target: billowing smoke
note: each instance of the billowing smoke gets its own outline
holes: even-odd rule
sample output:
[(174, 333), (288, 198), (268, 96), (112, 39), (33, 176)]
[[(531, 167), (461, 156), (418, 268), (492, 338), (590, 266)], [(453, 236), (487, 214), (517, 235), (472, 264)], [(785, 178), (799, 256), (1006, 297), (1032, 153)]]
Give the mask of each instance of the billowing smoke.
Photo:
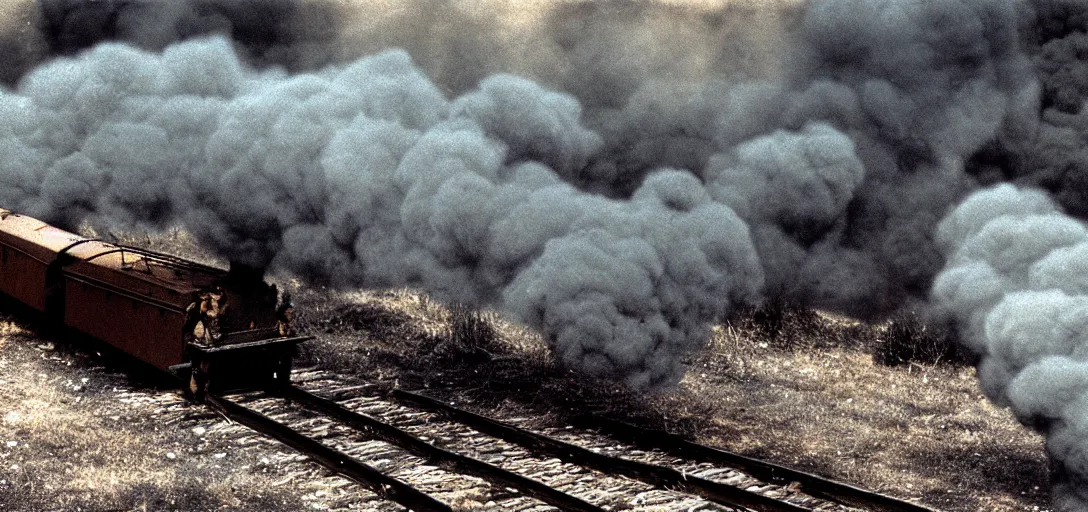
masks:
[[(77, 0), (6, 0), (1, 8), (0, 32), (0, 79), (12, 85), (35, 66), (57, 55), (72, 55), (105, 41), (122, 41), (150, 50), (161, 50), (171, 43), (202, 35), (219, 34), (232, 38), (238, 48), (252, 63), (291, 66), (306, 58), (301, 49), (300, 39), (325, 37), (323, 47), (328, 47), (335, 32), (336, 18), (329, 13), (322, 33), (304, 30), (294, 22), (301, 14), (301, 4), (292, 0), (241, 0), (237, 1), (185, 0), (166, 2), (119, 0), (103, 0), (88, 2)], [(309, 12), (309, 18), (315, 18), (330, 11), (327, 5), (318, 12)]]
[[(277, 265), (314, 279), (344, 286), (416, 285), (448, 300), (500, 306), (542, 330), (562, 361), (587, 373), (620, 379), (637, 388), (666, 386), (679, 380), (681, 358), (704, 342), (710, 325), (740, 301), (758, 301), (765, 276), (747, 224), (691, 170), (734, 141), (716, 139), (715, 102), (704, 84), (730, 67), (710, 57), (737, 45), (686, 45), (699, 62), (679, 60), (681, 44), (736, 24), (719, 12), (631, 6), (627, 4), (537, 6), (535, 22), (517, 19), (511, 4), (491, 12), (443, 3), (433, 4), (458, 24), (420, 16), (423, 5), (405, 1), (403, 12), (377, 13), (374, 8), (338, 8), (339, 18), (374, 12), (381, 21), (327, 34), (324, 54), (296, 29), (321, 19), (311, 4), (275, 4), (284, 21), (271, 29), (276, 38), (245, 37), (254, 12), (195, 0), (167, 7), (155, 3), (41, 4), (49, 55), (85, 52), (51, 61), (20, 78), (18, 89), (2, 96), (3, 202), (18, 210), (69, 226), (84, 221), (158, 225), (179, 221), (228, 258), (255, 266)], [(850, 140), (819, 122), (797, 135), (775, 133), (773, 137), (837, 141), (833, 162), (809, 162), (816, 172), (838, 173), (821, 167), (847, 165), (847, 181), (861, 178)], [(545, 59), (526, 65), (525, 50), (490, 53), (497, 40), (463, 28), (468, 24), (513, 33), (519, 26)], [(419, 59), (393, 49), (351, 60), (352, 43), (396, 35)], [(672, 82), (702, 95), (681, 110), (662, 103)], [(814, 143), (800, 141), (772, 166), (806, 161)], [(506, 66), (569, 88), (567, 94), (525, 78), (491, 71)], [(298, 56), (346, 63), (297, 72)], [(455, 54), (435, 55), (424, 35), (438, 35)], [(229, 35), (174, 44), (169, 41), (211, 32)], [(766, 165), (754, 154), (737, 158), (735, 165)], [(401, 35), (386, 26), (407, 27), (413, 21), (424, 27)], [(619, 41), (635, 33), (641, 41), (628, 50)], [(664, 71), (678, 71), (676, 80), (657, 81)], [(101, 38), (125, 43), (87, 44)], [(695, 126), (687, 112), (703, 119)]]
[[(390, 50), (301, 73), (286, 65), (260, 65), (260, 54), (303, 55), (297, 29), (258, 45), (238, 43), (247, 17), (211, 2), (189, 2), (167, 9), (156, 4), (118, 3), (108, 16), (80, 9), (61, 17), (43, 3), (42, 16), (63, 28), (46, 39), (59, 42), (88, 24), (65, 19), (108, 19), (108, 36), (163, 50), (150, 52), (111, 42), (41, 65), (3, 97), (3, 204), (57, 222), (183, 223), (228, 258), (255, 266), (275, 265), (342, 286), (411, 285), (463, 303), (496, 304), (543, 331), (559, 357), (572, 367), (641, 387), (667, 385), (681, 376), (680, 360), (703, 341), (709, 326), (737, 303), (772, 295), (874, 318), (923, 297), (942, 260), (931, 234), (942, 212), (973, 186), (962, 164), (985, 144), (1019, 137), (1016, 121), (1031, 117), (1038, 91), (1027, 56), (1019, 48), (1017, 12), (1004, 3), (977, 0), (933, 5), (923, 2), (817, 2), (798, 10), (782, 6), (779, 37), (738, 29), (739, 21), (760, 17), (731, 8), (692, 10), (605, 2), (530, 9), (537, 21), (516, 20), (509, 7), (486, 13), (442, 3), (438, 7), (501, 32), (520, 21), (545, 58), (519, 75), (492, 73), (490, 68), (527, 66), (517, 48), (486, 59), (494, 39), (437, 31), (453, 51), (472, 50), (466, 72), (445, 71), (461, 54), (438, 57), (419, 39), (403, 35), (410, 52)], [(328, 36), (333, 54), (384, 30), (359, 23)], [(232, 37), (165, 44), (214, 24), (225, 18)], [(284, 4), (282, 27), (293, 27), (309, 6)], [(760, 65), (744, 65), (743, 45), (733, 38), (759, 43)], [(418, 16), (419, 4), (405, 3), (406, 13), (386, 16), (397, 27)], [(152, 41), (147, 19), (162, 19), (166, 35)]]
[(1088, 342), (1084, 335), (1088, 289), (1084, 285), (1084, 262), (1088, 260), (1088, 232), (1081, 220), (1088, 215), (1088, 154), (1084, 150), (1088, 137), (1088, 110), (1083, 108), (1088, 95), (1084, 57), (1088, 48), (1088, 4), (1081, 1), (1037, 1), (1021, 6), (1025, 48), (1033, 62), (1042, 94), (1037, 118), (1019, 121), (1029, 135), (1019, 140), (996, 140), (974, 156), (967, 169), (982, 183), (1011, 181), (1022, 186), (1001, 185), (970, 196), (942, 221), (935, 235), (948, 262), (931, 287), (934, 312), (951, 320), (960, 338), (981, 356), (979, 373), (983, 389), (994, 401), (1009, 406), (1024, 423), (1046, 434), (1048, 452), (1054, 461), (1055, 506), (1059, 510), (1088, 510), (1088, 424), (1083, 413), (1088, 394), (1083, 380)]
[(762, 284), (762, 271), (746, 225), (731, 209), (714, 201), (692, 173), (662, 170), (647, 178), (630, 198), (614, 199), (580, 191), (562, 179), (580, 169), (603, 144), (600, 136), (580, 124), (581, 106), (572, 98), (511, 75), (489, 76), (474, 90), (451, 100), (400, 51), (388, 51), (347, 65), (305, 75), (247, 71), (224, 40), (216, 39), (169, 46), (160, 56), (117, 45), (101, 45), (76, 60), (59, 60), (28, 75), (18, 93), (0, 96), (4, 125), (0, 201), (26, 213), (67, 223), (90, 217), (125, 223), (182, 221), (203, 240), (232, 259), (256, 266), (277, 265), (338, 285), (416, 285), (452, 301), (498, 304), (546, 333), (558, 357), (575, 369), (621, 379), (635, 388), (673, 383), (680, 374), (679, 358), (703, 342), (711, 320), (727, 312), (735, 300), (755, 300)]
[(1088, 401), (1088, 270), (1088, 230), (1083, 223), (1064, 214), (1051, 198), (1038, 190), (1018, 189), (1006, 184), (973, 195), (956, 208), (940, 225), (936, 234), (948, 258), (948, 264), (933, 286), (934, 305), (956, 321), (966, 342), (983, 357), (978, 370), (984, 392), (998, 403), (1011, 407), (1018, 417), (1047, 434), (1047, 452), (1058, 462), (1055, 495), (1059, 510), (1084, 510), (1088, 505), (1088, 416), (1084, 415)]
[(737, 305), (775, 297), (874, 319), (905, 309), (930, 308), (981, 356), (980, 373), (986, 393), (1050, 436), (1047, 448), (1059, 463), (1058, 503), (1069, 511), (1088, 507), (1088, 421), (1078, 412), (1088, 400), (1083, 337), (1088, 300), (1080, 263), (1088, 254), (1088, 232), (1076, 218), (1088, 215), (1088, 120), (1085, 112), (1088, 9), (1081, 1), (915, 0), (649, 3), (600, 1), (362, 2), (13, 2), (0, 40), (8, 89), (0, 94), (0, 205), (56, 222), (161, 225), (181, 223), (225, 257), (259, 267), (273, 266), (337, 286), (415, 286), (444, 299), (500, 307), (543, 333), (558, 359), (573, 369), (643, 388), (668, 387), (683, 375), (683, 358), (703, 344), (710, 326)]

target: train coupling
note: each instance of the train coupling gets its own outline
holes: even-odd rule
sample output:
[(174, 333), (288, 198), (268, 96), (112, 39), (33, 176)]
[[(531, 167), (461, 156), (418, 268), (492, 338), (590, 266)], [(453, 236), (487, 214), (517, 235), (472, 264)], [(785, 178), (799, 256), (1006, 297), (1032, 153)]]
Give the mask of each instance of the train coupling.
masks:
[(189, 383), (187, 391), (195, 401), (202, 402), (208, 393), (222, 394), (228, 392), (261, 389), (273, 389), (289, 385), (293, 359), (299, 343), (309, 340), (314, 336), (291, 336), (274, 338), (215, 346), (193, 343), (188, 343), (189, 365)]

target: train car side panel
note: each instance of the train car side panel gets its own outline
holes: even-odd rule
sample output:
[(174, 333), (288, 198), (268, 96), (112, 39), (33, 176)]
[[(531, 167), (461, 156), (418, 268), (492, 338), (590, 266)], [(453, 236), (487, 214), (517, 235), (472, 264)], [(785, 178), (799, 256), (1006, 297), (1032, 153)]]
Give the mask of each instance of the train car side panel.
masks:
[(40, 261), (23, 252), (12, 247), (0, 241), (0, 291), (20, 302), (40, 312), (46, 312), (48, 282), (47, 277), (48, 264)]
[(69, 326), (100, 339), (140, 360), (164, 370), (185, 361), (185, 342), (183, 334), (186, 317), (184, 311), (172, 310), (131, 295), (95, 283), (66, 276), (65, 281), (65, 323)]
[(12, 213), (8, 210), (0, 209), (0, 291), (36, 310), (44, 312), (48, 309), (48, 298), (56, 283), (49, 278), (59, 253), (67, 247), (85, 240), (83, 237), (56, 228), (36, 219)]
[(187, 306), (194, 301), (198, 290), (212, 282), (212, 278), (187, 266), (181, 266), (142, 253), (138, 250), (101, 242), (88, 242), (72, 248), (68, 255), (74, 260), (63, 267), (65, 303), (64, 324), (98, 338), (142, 361), (162, 369), (185, 362)]

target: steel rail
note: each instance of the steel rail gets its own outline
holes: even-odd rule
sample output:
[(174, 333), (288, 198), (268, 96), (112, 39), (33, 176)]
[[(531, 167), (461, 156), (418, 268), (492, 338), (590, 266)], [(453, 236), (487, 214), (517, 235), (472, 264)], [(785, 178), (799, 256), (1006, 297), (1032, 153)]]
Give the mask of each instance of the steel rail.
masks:
[(482, 478), (500, 486), (515, 489), (522, 493), (554, 506), (564, 511), (581, 512), (604, 512), (604, 509), (535, 480), (517, 474), (485, 462), (440, 448), (421, 439), (406, 431), (366, 415), (348, 409), (339, 404), (296, 387), (292, 386), (274, 392), (287, 399), (331, 417), (374, 438), (399, 447), (443, 469)]
[(384, 498), (393, 501), (414, 511), (427, 512), (453, 512), (452, 508), (409, 485), (385, 474), (347, 454), (324, 445), (285, 425), (262, 414), (224, 398), (208, 394), (205, 398), (205, 403), (222, 413), (227, 417), (256, 431), (269, 436), (291, 447), (329, 469), (359, 483)]
[(762, 512), (797, 512), (810, 510), (805, 508), (732, 486), (682, 473), (671, 468), (600, 454), (584, 448), (548, 437), (458, 408), (446, 404), (433, 398), (395, 388), (390, 394), (391, 398), (401, 403), (437, 412), (481, 432), (524, 447), (537, 453), (541, 453), (610, 474), (618, 474), (656, 486), (677, 490), (701, 496), (707, 499), (727, 506), (742, 507)]
[(920, 505), (863, 489), (841, 482), (719, 449), (691, 442), (672, 434), (656, 430), (647, 429), (611, 419), (589, 416), (574, 417), (575, 424), (583, 428), (595, 429), (607, 435), (645, 450), (652, 449), (698, 461), (726, 465), (759, 479), (785, 485), (796, 484), (798, 489), (811, 496), (855, 507), (869, 507), (888, 512), (935, 512), (934, 510)]

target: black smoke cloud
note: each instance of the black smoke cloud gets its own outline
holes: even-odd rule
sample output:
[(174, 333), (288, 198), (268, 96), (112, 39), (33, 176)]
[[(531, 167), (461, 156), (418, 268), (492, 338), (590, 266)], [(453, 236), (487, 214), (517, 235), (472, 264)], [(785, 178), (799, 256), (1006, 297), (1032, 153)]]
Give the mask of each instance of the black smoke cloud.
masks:
[(1086, 231), (1078, 217), (1088, 213), (1084, 54), (1088, 6), (1072, 0), (1009, 3), (995, 0), (815, 0), (805, 3), (666, 6), (643, 2), (419, 2), (400, 0), (373, 7), (350, 3), (101, 2), (89, 11), (68, 3), (9, 4), (27, 23), (10, 24), (0, 41), (19, 41), (25, 51), (4, 68), (13, 89), (0, 95), (0, 205), (61, 223), (183, 224), (224, 256), (259, 266), (272, 265), (336, 286), (417, 286), (445, 299), (500, 307), (543, 333), (557, 358), (572, 368), (640, 388), (669, 387), (683, 376), (682, 359), (703, 344), (710, 326), (737, 305), (776, 297), (874, 319), (902, 309), (929, 309), (979, 354), (983, 389), (1049, 436), (1048, 449), (1059, 463), (1057, 501), (1064, 510), (1083, 510), (1085, 499), (1084, 356), (1080, 262)]
[(8, 0), (4, 8), (9, 27), (0, 37), (0, 46), (6, 50), (2, 58), (4, 83), (13, 84), (33, 67), (58, 56), (71, 56), (87, 50), (102, 42), (122, 42), (148, 50), (159, 51), (174, 43), (193, 38), (217, 35), (229, 38), (247, 63), (258, 67), (277, 66), (292, 70), (299, 70), (327, 63), (335, 57), (335, 41), (340, 21), (331, 3), (284, 0), (181, 0), (177, 1), (113, 0), (86, 1), (78, 0)]
[(935, 235), (947, 262), (932, 286), (933, 312), (950, 320), (963, 341), (980, 355), (979, 374), (983, 390), (996, 402), (1009, 406), (1024, 423), (1047, 435), (1047, 450), (1054, 461), (1054, 497), (1057, 510), (1088, 510), (1088, 438), (1083, 413), (1086, 395), (1083, 380), (1086, 343), (1083, 333), (1086, 289), (1083, 285), (1086, 231), (1083, 219), (1088, 215), (1088, 195), (1086, 187), (1088, 127), (1084, 55), (1088, 30), (1088, 3), (1056, 0), (1019, 3), (1024, 51), (1030, 60), (1041, 92), (1036, 117), (1019, 121), (1025, 136), (995, 140), (969, 161), (966, 171), (981, 183), (1006, 183), (977, 192), (957, 206), (939, 225)]

